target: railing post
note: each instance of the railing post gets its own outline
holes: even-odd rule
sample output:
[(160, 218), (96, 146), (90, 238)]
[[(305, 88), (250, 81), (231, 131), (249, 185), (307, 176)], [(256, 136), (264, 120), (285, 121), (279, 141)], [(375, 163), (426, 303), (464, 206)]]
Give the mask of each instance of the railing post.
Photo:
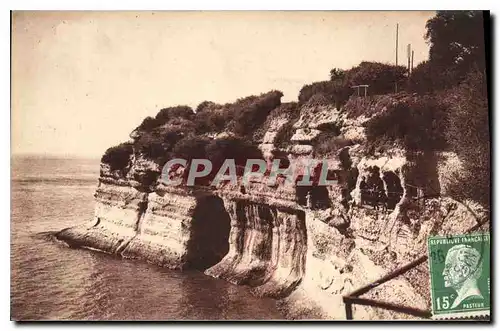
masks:
[(343, 301), (345, 305), (346, 320), (351, 320), (353, 319), (352, 304), (352, 303), (349, 297), (343, 297)]

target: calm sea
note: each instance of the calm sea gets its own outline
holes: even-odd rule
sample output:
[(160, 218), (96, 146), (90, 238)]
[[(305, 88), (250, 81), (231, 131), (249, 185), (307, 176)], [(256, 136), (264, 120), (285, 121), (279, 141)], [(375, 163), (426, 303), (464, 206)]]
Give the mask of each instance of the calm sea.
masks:
[(139, 261), (124, 260), (113, 256), (97, 252), (67, 248), (51, 240), (50, 233), (85, 221), (93, 216), (93, 196), (99, 172), (99, 161), (88, 159), (70, 159), (38, 157), (14, 157), (12, 161), (11, 214), (11, 319), (16, 320), (156, 320), (283, 319), (283, 315), (277, 309), (275, 300), (252, 297), (247, 288), (233, 285), (221, 280), (214, 279), (196, 271), (181, 272), (164, 269)]

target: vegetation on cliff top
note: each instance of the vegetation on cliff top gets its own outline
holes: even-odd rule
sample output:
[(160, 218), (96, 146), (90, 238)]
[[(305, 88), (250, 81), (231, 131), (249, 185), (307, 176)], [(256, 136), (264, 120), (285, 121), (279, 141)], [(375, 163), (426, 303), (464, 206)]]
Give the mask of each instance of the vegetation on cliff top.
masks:
[(398, 66), (376, 62), (370, 62), (364, 61), (348, 70), (344, 70), (337, 68), (332, 69), (330, 73), (331, 80), (327, 81), (317, 82), (306, 85), (302, 88), (299, 94), (299, 103), (303, 104), (307, 102), (314, 96), (319, 94), (331, 103), (335, 103), (338, 109), (346, 102), (353, 93), (353, 86), (362, 85), (369, 85), (369, 89), (370, 95), (385, 94), (394, 92), (394, 85), (397, 81), (401, 86), (406, 79), (406, 69), (402, 66)]
[(108, 148), (102, 157), (101, 162), (109, 165), (111, 170), (112, 171), (125, 169), (128, 165), (130, 161), (130, 157), (133, 152), (133, 148), (132, 144), (128, 143), (122, 143), (118, 145)]
[(384, 112), (374, 117), (366, 123), (366, 133), (367, 139), (371, 146), (378, 146), (395, 143), (409, 150), (424, 150), (435, 151), (444, 150), (447, 146), (445, 132), (447, 125), (447, 117), (445, 105), (441, 103), (435, 98), (431, 96), (425, 96), (412, 102), (403, 102), (397, 103)]
[[(189, 106), (178, 106), (161, 109), (155, 117), (148, 117), (132, 132), (133, 142), (121, 144), (108, 149), (100, 160), (104, 163), (109, 164), (112, 170), (124, 170), (127, 166), (132, 154), (140, 155), (157, 163), (161, 167), (170, 159), (177, 157), (182, 157), (188, 160), (195, 158), (207, 158), (218, 164), (220, 160), (230, 158), (244, 164), (247, 158), (259, 158), (261, 154), (256, 152), (258, 149), (252, 145), (255, 132), (262, 126), (271, 111), (279, 108), (283, 94), (279, 91), (271, 91), (257, 96), (252, 96), (240, 99), (233, 103), (221, 105), (206, 101), (198, 105), (196, 114)], [(214, 135), (225, 134), (227, 136), (211, 139)]]

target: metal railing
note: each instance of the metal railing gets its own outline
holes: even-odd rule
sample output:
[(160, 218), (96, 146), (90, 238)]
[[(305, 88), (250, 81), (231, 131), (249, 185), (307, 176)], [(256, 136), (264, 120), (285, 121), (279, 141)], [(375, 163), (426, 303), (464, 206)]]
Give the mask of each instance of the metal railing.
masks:
[[(343, 297), (345, 308), (346, 320), (353, 320), (353, 313), (352, 306), (355, 304), (381, 308), (407, 314), (418, 317), (425, 318), (431, 318), (433, 313), (429, 310), (423, 310), (411, 307), (400, 305), (369, 299), (359, 297), (374, 288), (403, 274), (428, 260), (428, 255), (423, 255), (413, 261), (395, 270), (385, 276), (358, 289)], [(465, 232), (468, 233), (475, 231), (488, 222), (487, 220), (485, 221), (476, 221), (478, 223)]]

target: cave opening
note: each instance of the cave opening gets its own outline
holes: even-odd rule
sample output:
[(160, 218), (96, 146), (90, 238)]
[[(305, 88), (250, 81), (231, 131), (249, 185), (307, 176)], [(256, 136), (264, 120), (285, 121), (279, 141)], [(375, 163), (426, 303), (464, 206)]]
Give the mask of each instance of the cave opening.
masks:
[(378, 210), (380, 207), (385, 208), (387, 205), (387, 197), (386, 192), (384, 187), (384, 183), (380, 176), (380, 168), (377, 166), (374, 166), (367, 168), (368, 172), (367, 176), (363, 176), (360, 183), (361, 201), (361, 205), (369, 205)]
[(312, 209), (312, 210), (327, 209), (331, 207), (331, 203), (327, 187), (323, 186), (296, 186), (296, 200), (299, 205), (306, 206)]
[(385, 182), (387, 189), (387, 208), (393, 210), (397, 204), (401, 199), (403, 195), (403, 191), (404, 191), (399, 178), (393, 171), (388, 171), (383, 173), (383, 181)]
[(228, 253), (229, 247), (230, 216), (226, 210), (222, 198), (215, 196), (209, 196), (205, 197), (197, 198), (197, 203), (192, 220), (191, 237), (188, 243), (188, 265), (193, 268), (200, 270), (204, 270), (220, 262), (224, 256)]

